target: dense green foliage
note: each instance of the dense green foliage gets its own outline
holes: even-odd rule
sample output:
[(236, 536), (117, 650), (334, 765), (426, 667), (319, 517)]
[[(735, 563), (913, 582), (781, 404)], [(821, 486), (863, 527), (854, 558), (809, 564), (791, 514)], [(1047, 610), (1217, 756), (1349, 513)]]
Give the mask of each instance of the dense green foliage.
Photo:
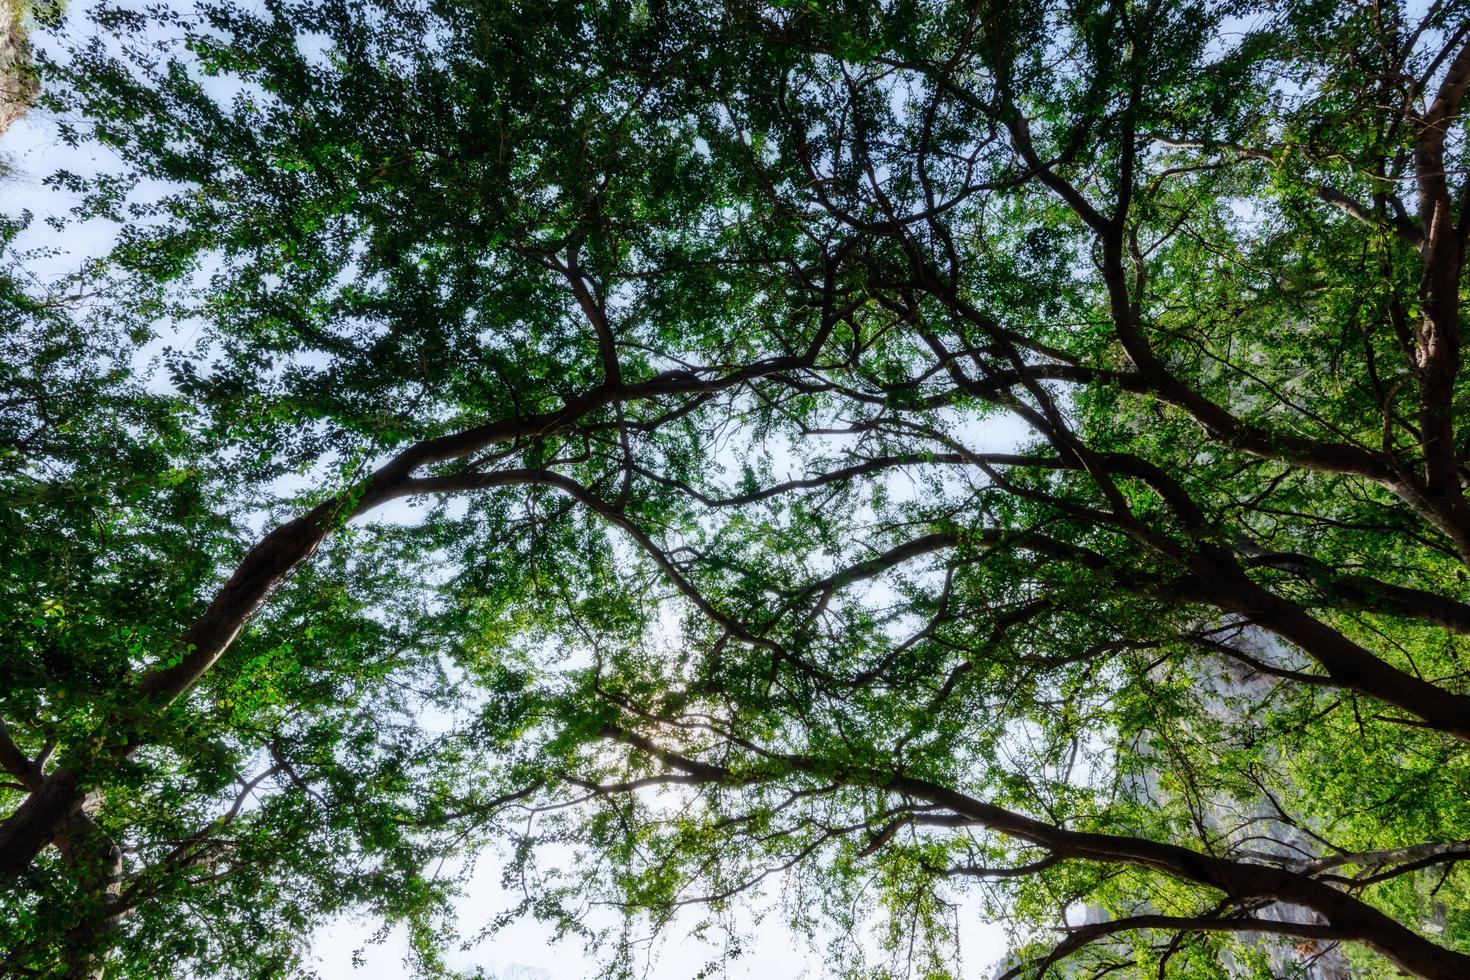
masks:
[[(591, 933), (599, 905), (659, 927), (679, 910), (740, 933), (744, 903), (764, 889), (788, 889), (793, 927), (832, 941), (834, 974), (942, 977), (989, 968), (956, 946), (954, 905), (1009, 925), (1012, 975), (1275, 976), (1321, 967), (1367, 976), (1470, 976), (1470, 580), (1470, 461), (1459, 323), (1470, 212), (1462, 105), (1470, 80), (1470, 4), (1206, 3), (655, 3), (275, 1), (142, 10), (103, 3), (45, 39), (42, 96), (66, 142), (107, 148), (109, 170), (50, 178), (75, 203), (67, 222), (116, 227), (117, 248), (67, 281), (35, 282), (29, 215), (7, 218), (0, 298), (0, 483), (4, 489), (0, 767), (0, 963), (13, 975), (280, 976), (301, 969), (314, 927), (349, 909), (408, 925), (421, 971), (444, 974), (459, 860), (499, 843), (529, 914)], [(603, 951), (614, 968), (634, 973), (633, 932), (613, 930)]]

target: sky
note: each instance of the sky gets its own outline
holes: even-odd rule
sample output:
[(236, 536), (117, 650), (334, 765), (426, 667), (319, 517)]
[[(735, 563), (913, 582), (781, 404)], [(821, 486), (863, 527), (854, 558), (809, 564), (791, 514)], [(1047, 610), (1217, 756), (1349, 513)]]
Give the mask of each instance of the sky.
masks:
[[(449, 956), (450, 965), (461, 968), (480, 967), (497, 980), (574, 980), (601, 975), (598, 961), (573, 938), (554, 944), (548, 927), (524, 919), (483, 942)], [(805, 938), (794, 935), (782, 924), (778, 895), (769, 895), (742, 913), (750, 916), (755, 909), (770, 913), (761, 923), (747, 926), (748, 943), (744, 955), (711, 976), (733, 980), (818, 980), (825, 975), (821, 952)], [(393, 931), (381, 945), (363, 947), (379, 926), (376, 922), (341, 920), (319, 933), (314, 944), (316, 967), (323, 980), (361, 980), (399, 975), (407, 945), (400, 931)], [(689, 933), (699, 914), (691, 910), (648, 945), (647, 980), (686, 980), (705, 968), (718, 953), (720, 948)], [(459, 905), (461, 932), (470, 934), (518, 899), (499, 886), (499, 866), (492, 856), (485, 857)], [(956, 912), (960, 925), (962, 960), (966, 976), (989, 977), (1005, 950), (1001, 928), (984, 923), (975, 909), (963, 906)], [(363, 950), (362, 967), (353, 967), (353, 953)]]
[[(12, 215), (28, 209), (40, 217), (65, 213), (76, 199), (45, 185), (44, 178), (61, 168), (85, 175), (108, 171), (114, 166), (106, 151), (93, 146), (68, 147), (59, 139), (55, 119), (35, 108), (0, 138), (0, 154), (11, 167), (0, 186), (0, 210)], [(521, 920), (487, 939), (449, 954), (450, 965), (464, 969), (480, 968), (501, 980), (573, 980), (600, 975), (597, 959), (574, 938), (555, 943), (551, 928), (533, 920)], [(780, 914), (781, 884), (774, 878), (772, 888), (744, 910), (749, 928), (745, 955), (711, 975), (720, 977), (794, 980), (824, 976), (820, 937), (815, 944), (788, 931)], [(401, 929), (380, 934), (380, 923), (364, 917), (343, 917), (320, 930), (311, 940), (311, 963), (322, 980), (373, 980), (404, 975), (406, 944)], [(41, 280), (79, 268), (84, 258), (105, 253), (112, 239), (109, 226), (69, 224), (59, 232), (37, 219), (20, 243), (22, 247), (47, 246), (56, 252), (36, 260), (30, 268)], [(672, 926), (648, 944), (646, 980), (682, 980), (698, 973), (719, 953), (719, 947), (690, 933), (699, 918), (698, 911), (676, 918)], [(461, 934), (472, 935), (520, 898), (501, 887), (499, 858), (493, 854), (480, 855), (457, 906)], [(985, 923), (976, 908), (968, 902), (956, 909), (962, 962), (967, 976), (991, 976), (1006, 947), (1000, 927)], [(977, 450), (1014, 446), (1022, 431), (1013, 424), (992, 425), (972, 443)], [(82, 5), (74, 5), (65, 29), (92, 31), (77, 14)], [(32, 42), (45, 49), (48, 35), (37, 31)], [(161, 336), (153, 349), (181, 338)]]

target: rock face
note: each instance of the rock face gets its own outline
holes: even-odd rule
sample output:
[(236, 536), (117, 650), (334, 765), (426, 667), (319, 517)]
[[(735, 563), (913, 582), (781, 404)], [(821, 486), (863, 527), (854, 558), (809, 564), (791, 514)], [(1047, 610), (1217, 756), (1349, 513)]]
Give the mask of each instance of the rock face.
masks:
[(35, 96), (38, 86), (31, 68), (32, 64), (29, 44), (23, 24), (19, 0), (0, 0), (0, 134), (4, 133), (12, 123), (26, 112)]
[[(1284, 862), (1320, 858), (1320, 845), (1301, 830), (1277, 818), (1278, 814), (1262, 800), (1253, 811), (1242, 810), (1240, 800), (1205, 800), (1199, 816), (1203, 824), (1227, 840), (1233, 835), (1248, 834), (1236, 843), (1259, 856), (1275, 855)], [(1353, 980), (1355, 974), (1341, 947), (1336, 943), (1300, 942), (1266, 934), (1242, 933), (1237, 938), (1267, 953), (1273, 976), (1298, 980)], [(1216, 719), (1228, 723), (1240, 720), (1241, 701), (1266, 698), (1277, 681), (1230, 659), (1216, 662), (1202, 662), (1196, 682), (1206, 711)], [(1301, 669), (1307, 667), (1290, 649), (1269, 634), (1247, 627), (1231, 640), (1237, 648), (1259, 659)], [(1143, 803), (1163, 803), (1170, 797), (1153, 771), (1126, 777), (1124, 790)], [(1311, 911), (1276, 902), (1254, 913), (1261, 919), (1316, 924), (1322, 921)], [(1227, 977), (1247, 976), (1247, 966), (1228, 955), (1221, 965)], [(1080, 909), (1083, 924), (1107, 921), (1111, 916), (1102, 909), (1090, 906)], [(1134, 751), (1149, 755), (1147, 747), (1138, 745)], [(1063, 970), (1058, 975), (1063, 977), (1080, 976)], [(1432, 931), (1436, 924), (1431, 920), (1425, 931)], [(1014, 965), (1008, 961), (997, 975)]]
[[(1275, 975), (1306, 980), (1353, 980), (1354, 972), (1338, 943), (1297, 942), (1264, 935), (1241, 934), (1243, 940), (1268, 949)], [(1246, 814), (1222, 801), (1217, 812), (1202, 814), (1206, 823), (1221, 831), (1226, 824), (1250, 826), (1253, 838), (1250, 849), (1280, 856), (1284, 859), (1320, 856), (1321, 846), (1304, 832), (1274, 818), (1278, 815), (1262, 800), (1253, 814)], [(1208, 710), (1222, 721), (1239, 721), (1236, 697), (1244, 694), (1258, 700), (1266, 698), (1277, 681), (1232, 660), (1222, 662), (1223, 672), (1201, 671), (1200, 684)], [(1294, 665), (1298, 670), (1307, 666), (1274, 636), (1248, 628), (1234, 639), (1234, 646), (1263, 661)], [(1321, 918), (1306, 910), (1276, 902), (1256, 913), (1260, 918), (1288, 922), (1319, 923)], [(1235, 964), (1225, 963), (1226, 969), (1236, 973)]]

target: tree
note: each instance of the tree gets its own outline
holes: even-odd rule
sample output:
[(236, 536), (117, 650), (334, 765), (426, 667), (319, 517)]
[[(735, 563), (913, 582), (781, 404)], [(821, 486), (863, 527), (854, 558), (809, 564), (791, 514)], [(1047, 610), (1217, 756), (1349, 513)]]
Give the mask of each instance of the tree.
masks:
[[(161, 959), (193, 958), (201, 970), (273, 971), (300, 951), (308, 922), (345, 905), (373, 901), (398, 919), (432, 911), (443, 889), (426, 880), (427, 858), (458, 839), (481, 794), (471, 761), (509, 720), (487, 716), (445, 736), (409, 724), (428, 711), (460, 723), (467, 702), (520, 676), (497, 655), (502, 632), (536, 629), (563, 604), (603, 606), (604, 630), (633, 629), (645, 610), (609, 588), (607, 540), (565, 501), (602, 477), (601, 441), (655, 454), (664, 429), (817, 355), (825, 336), (778, 306), (767, 313), (748, 300), (773, 263), (756, 260), (743, 278), (712, 276), (700, 221), (720, 206), (717, 168), (701, 161), (688, 134), (639, 104), (648, 94), (606, 77), (601, 58), (575, 73), (569, 47), (583, 30), (608, 33), (612, 52), (649, 42), (568, 5), (550, 19), (540, 5), (532, 14), (494, 7), (442, 19), (406, 8), (308, 7), (258, 16), (224, 7), (173, 21), (176, 60), (154, 60), (150, 40), (118, 57), (100, 37), (53, 66), (55, 106), (73, 106), (132, 166), (123, 176), (57, 179), (89, 195), (78, 216), (129, 217), (111, 265), (120, 282), (36, 295), (11, 287), (18, 397), (6, 405), (14, 540), (36, 541), (10, 564), (8, 632), (29, 655), (13, 668), (5, 756), (16, 801), (0, 832), (12, 902), (9, 968), (100, 970), (121, 923), (132, 945), (116, 969), (151, 972)], [(468, 478), (520, 492), (482, 495), (467, 514), (438, 507), (401, 526), (343, 530), (349, 519)], [(629, 259), (677, 268), (612, 296), (595, 270)], [(159, 352), (153, 390), (129, 375), (149, 339), (167, 343), (170, 322), (200, 342)], [(261, 90), (219, 102), (199, 77), (229, 72)], [(120, 37), (155, 26), (141, 15), (102, 9), (97, 22)], [(105, 334), (66, 298), (103, 295), (100, 317), (134, 317)], [(296, 46), (308, 28), (332, 35), (337, 54), (326, 64)], [(727, 251), (757, 251), (771, 235), (758, 227), (727, 232)], [(160, 199), (137, 204), (126, 184), (144, 178), (168, 188)], [(614, 303), (627, 353), (615, 349), (608, 321)], [(425, 48), (422, 39), (442, 30), (443, 48)], [(158, 282), (147, 303), (128, 291)]]
[[(1470, 44), (1464, 6), (1127, 4), (747, 6), (321, 4), (171, 15), (160, 54), (139, 16), (102, 7), (98, 23), (144, 42), (80, 41), (49, 64), (48, 96), (127, 162), (125, 178), (59, 178), (86, 198), (79, 215), (128, 219), (96, 308), (11, 287), (10, 308), (50, 341), (15, 372), (39, 393), (66, 385), (64, 409), (37, 393), (9, 403), (17, 539), (37, 542), (10, 570), (7, 617), (23, 641), (5, 713), (16, 806), (0, 829), (16, 968), (136, 973), (166, 948), (214, 972), (282, 969), (317, 911), (363, 902), (414, 924), (427, 970), (446, 890), (427, 862), (503, 834), (520, 842), (508, 874), (529, 874), (544, 837), (585, 854), (526, 907), (574, 927), (588, 893), (659, 923), (689, 903), (722, 910), (781, 871), (840, 921), (869, 889), (888, 913), (889, 972), (948, 972), (948, 899), (967, 882), (1017, 930), (1012, 975), (1068, 970), (1162, 976), (1277, 970), (1340, 945), (1362, 975), (1470, 973), (1464, 754), (1470, 723), (1463, 638), (1470, 630), (1459, 310), (1470, 200), (1461, 144)], [(85, 316), (107, 316), (141, 344), (197, 323), (208, 343), (165, 352), (162, 394), (79, 340)], [(346, 523), (401, 498), (428, 502), (404, 522)], [(987, 425), (1024, 422), (1022, 445), (987, 445)], [(298, 513), (243, 548), (249, 528), (293, 505)]]

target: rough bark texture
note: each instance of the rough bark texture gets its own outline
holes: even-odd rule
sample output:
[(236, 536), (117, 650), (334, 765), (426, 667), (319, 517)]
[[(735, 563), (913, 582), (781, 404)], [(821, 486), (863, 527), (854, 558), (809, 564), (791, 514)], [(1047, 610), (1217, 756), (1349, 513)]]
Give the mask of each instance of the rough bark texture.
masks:
[(5, 133), (14, 121), (26, 113), (38, 90), (38, 85), (33, 73), (30, 48), (22, 20), (20, 7), (16, 0), (0, 0), (0, 134)]

